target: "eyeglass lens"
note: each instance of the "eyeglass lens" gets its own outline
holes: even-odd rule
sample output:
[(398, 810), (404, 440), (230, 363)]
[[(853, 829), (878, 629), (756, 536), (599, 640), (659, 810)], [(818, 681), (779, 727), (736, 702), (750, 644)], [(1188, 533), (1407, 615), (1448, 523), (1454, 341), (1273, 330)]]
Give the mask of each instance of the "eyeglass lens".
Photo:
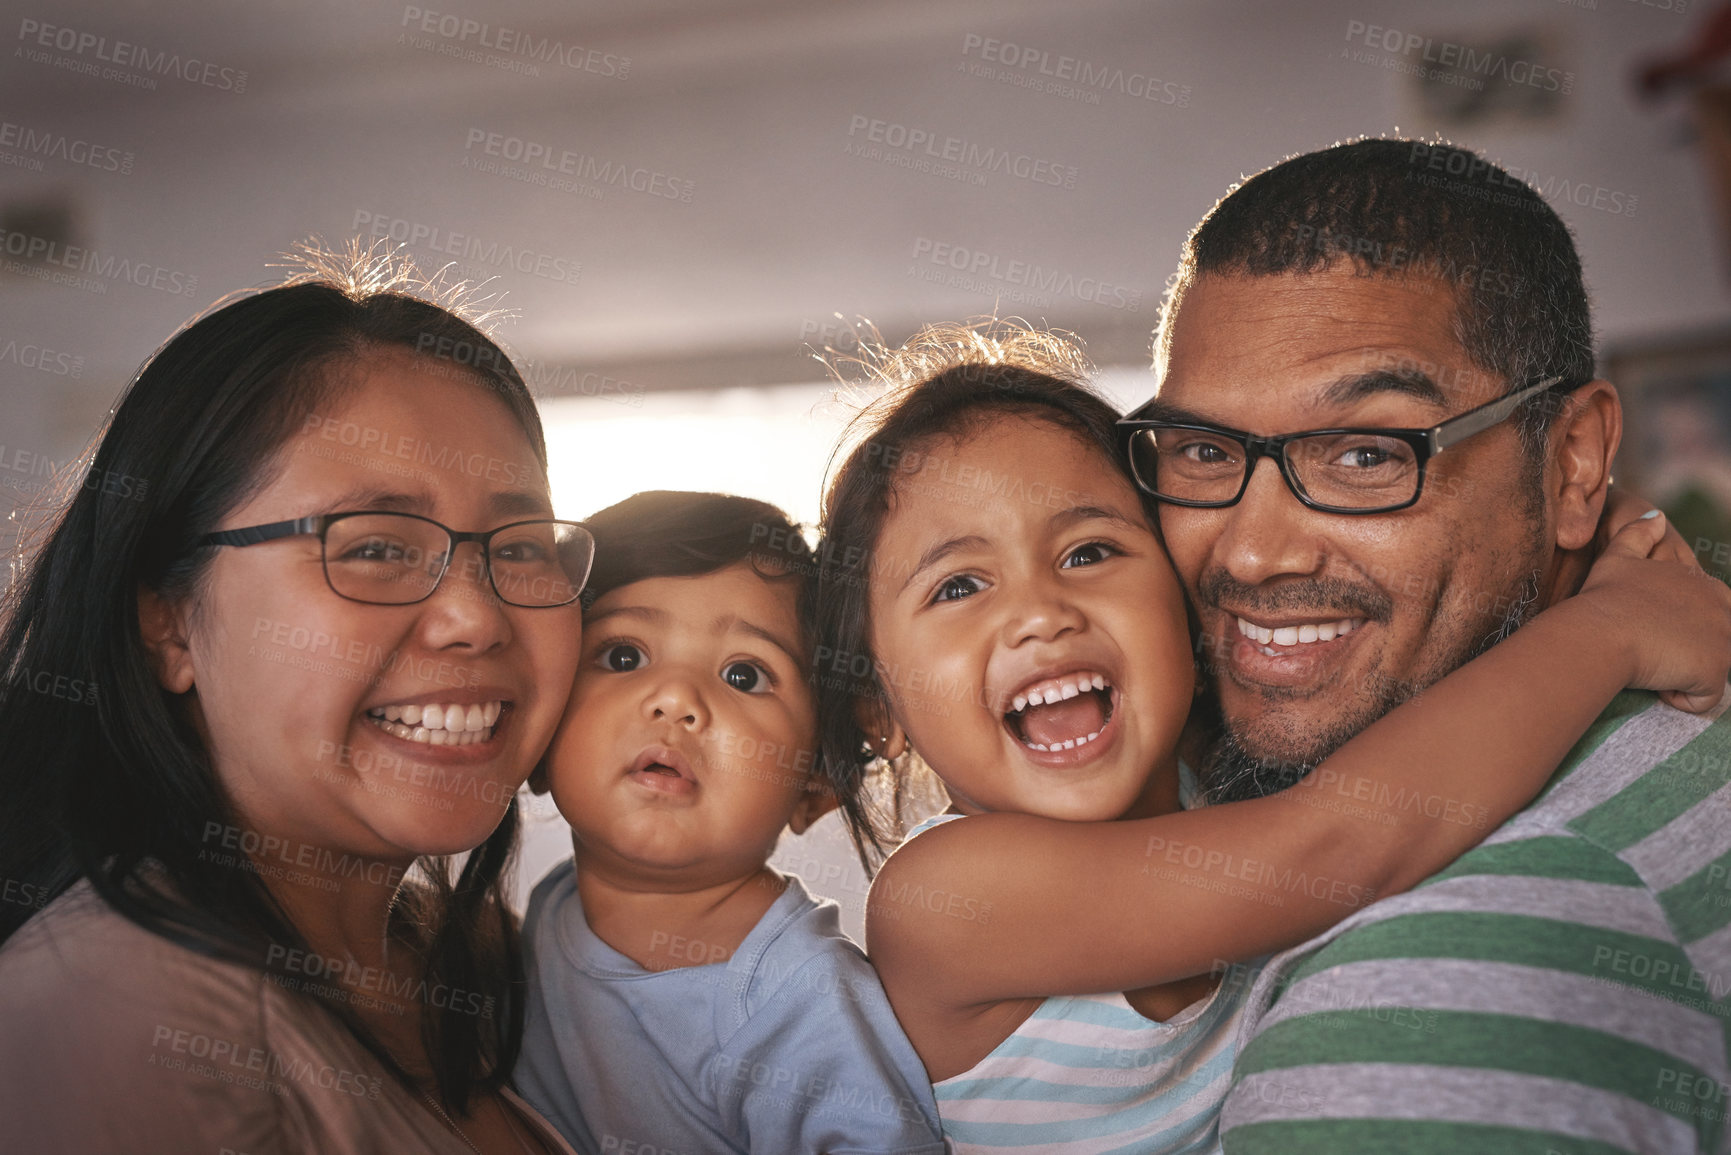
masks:
[[(1354, 509), (1374, 509), (1405, 504), (1417, 496), (1420, 472), (1413, 446), (1401, 439), (1366, 433), (1324, 433), (1292, 439), (1284, 447), (1287, 466), (1306, 496), (1323, 505)], [(1242, 443), (1223, 435), (1192, 429), (1143, 429), (1131, 441), (1132, 464), (1139, 482), (1159, 496), (1204, 503), (1232, 501), (1243, 486), (1247, 454)]]
[[(345, 517), (329, 525), (325, 537), (325, 568), (333, 590), (344, 597), (380, 604), (409, 604), (429, 596), (439, 580), (451, 540), (440, 526), (417, 518), (383, 513)], [(505, 603), (528, 607), (556, 606), (572, 601), (586, 579), (591, 550), (590, 539), (577, 526), (539, 520), (509, 527), (496, 534), (489, 543), (488, 555), (494, 589)]]

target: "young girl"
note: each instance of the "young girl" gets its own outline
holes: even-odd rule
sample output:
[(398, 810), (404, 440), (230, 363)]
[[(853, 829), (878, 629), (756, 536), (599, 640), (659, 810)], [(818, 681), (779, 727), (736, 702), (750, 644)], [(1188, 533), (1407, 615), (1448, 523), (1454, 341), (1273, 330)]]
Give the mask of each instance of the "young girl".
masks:
[(997, 340), (959, 329), (923, 333), (883, 374), (912, 384), (889, 395), (834, 477), (827, 499), (819, 612), (824, 756), (862, 851), (875, 845), (874, 823), (859, 790), (871, 762), (916, 753), (948, 788), (952, 808), (889, 858), (874, 884), (867, 914), (868, 946), (897, 1015), (935, 1084), (945, 1134), (963, 1149), (1193, 1151), (1213, 1147), (1246, 970), (1222, 966), (1299, 943), (1377, 897), (1421, 882), (1530, 801), (1595, 714), (1626, 684), (1666, 690), (1724, 682), (1724, 596), (1681, 566), (1641, 563), (1664, 533), (1661, 519), (1634, 521), (1610, 545), (1583, 590), (1352, 740), (1296, 787), (1267, 799), (1186, 811), (1177, 752), (1195, 678), (1184, 598), (1139, 495), (1116, 454), (1113, 410), (1082, 385), (1086, 362), (1055, 336), (1024, 333)]
[(803, 539), (781, 511), (760, 501), (719, 494), (653, 492), (636, 495), (589, 518), (600, 559), (586, 591), (583, 655), (573, 696), (546, 760), (546, 783), (573, 830), (574, 858), (537, 885), (526, 922), (530, 980), (529, 1025), (517, 1077), (521, 1088), (583, 1153), (864, 1152), (941, 1155), (944, 1148), (927, 1079), (863, 953), (839, 930), (837, 907), (766, 865), (784, 828), (799, 832), (835, 804), (812, 771), (817, 726), (810, 677), (810, 579)]

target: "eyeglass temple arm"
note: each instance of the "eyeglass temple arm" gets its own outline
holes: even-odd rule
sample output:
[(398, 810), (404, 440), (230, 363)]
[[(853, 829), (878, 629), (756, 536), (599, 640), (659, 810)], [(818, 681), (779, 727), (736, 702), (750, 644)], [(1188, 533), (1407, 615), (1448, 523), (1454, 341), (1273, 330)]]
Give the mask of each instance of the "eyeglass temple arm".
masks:
[(1432, 428), (1429, 432), (1432, 454), (1437, 453), (1451, 445), (1472, 436), (1505, 420), (1517, 406), (1535, 394), (1553, 388), (1564, 380), (1563, 375), (1557, 375), (1518, 390), (1480, 408)]
[(205, 544), (248, 546), (295, 535), (319, 532), (326, 519), (324, 515), (314, 515), (306, 517), (236, 530), (213, 532), (202, 539)]

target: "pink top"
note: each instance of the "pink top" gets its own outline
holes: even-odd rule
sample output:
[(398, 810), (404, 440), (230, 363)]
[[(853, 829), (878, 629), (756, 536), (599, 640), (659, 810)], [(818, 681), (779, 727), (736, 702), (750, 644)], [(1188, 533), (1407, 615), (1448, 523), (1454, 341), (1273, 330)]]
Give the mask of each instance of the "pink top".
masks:
[[(206, 958), (140, 928), (114, 911), (83, 880), (33, 918), (0, 949), (0, 1123), (8, 1150), (40, 1152), (126, 1152), (130, 1155), (272, 1155), (315, 1151), (321, 1155), (394, 1155), (405, 1152), (471, 1155), (471, 1149), (395, 1078), (334, 1019), (253, 969)], [(532, 1109), (505, 1093), (552, 1151), (572, 1150)]]

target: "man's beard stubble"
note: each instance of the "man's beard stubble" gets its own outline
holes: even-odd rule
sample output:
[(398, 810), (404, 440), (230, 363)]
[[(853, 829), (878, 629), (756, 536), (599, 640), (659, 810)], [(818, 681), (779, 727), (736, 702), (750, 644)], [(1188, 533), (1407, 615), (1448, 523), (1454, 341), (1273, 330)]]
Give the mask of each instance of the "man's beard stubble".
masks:
[(1508, 608), (1498, 623), (1460, 651), (1448, 657), (1413, 682), (1379, 677), (1374, 698), (1352, 716), (1338, 718), (1325, 730), (1307, 735), (1292, 733), (1279, 736), (1284, 749), (1281, 755), (1258, 754), (1250, 748), (1244, 728), (1224, 718), (1214, 688), (1215, 673), (1199, 667), (1197, 683), (1205, 688), (1195, 704), (1207, 733), (1213, 735), (1208, 757), (1200, 772), (1203, 799), (1210, 804), (1262, 797), (1282, 791), (1304, 779), (1316, 766), (1382, 716), (1515, 632), (1537, 610), (1540, 594), (1540, 573), (1533, 569), (1519, 583)]

